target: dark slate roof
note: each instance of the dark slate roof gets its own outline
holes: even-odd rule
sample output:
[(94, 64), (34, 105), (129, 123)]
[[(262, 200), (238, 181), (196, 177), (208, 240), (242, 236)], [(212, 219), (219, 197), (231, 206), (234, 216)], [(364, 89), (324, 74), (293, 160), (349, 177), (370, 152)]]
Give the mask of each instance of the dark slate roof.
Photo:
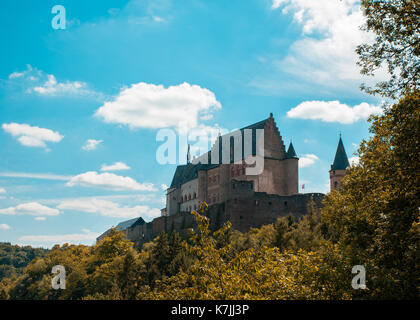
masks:
[(136, 224), (144, 224), (145, 222), (142, 217), (138, 217), (136, 218), (135, 218), (125, 221), (122, 222), (117, 225), (116, 228), (119, 231), (123, 231), (129, 228), (130, 227), (134, 226)]
[(297, 156), (294, 148), (292, 142), (291, 142), (288, 149), (286, 154), (286, 158), (297, 158)]
[(213, 167), (215, 167), (218, 165), (204, 164), (197, 164), (189, 163), (185, 165), (181, 165), (177, 166), (172, 182), (170, 188), (177, 188), (181, 186), (183, 184), (187, 182), (195, 179), (198, 178), (198, 171), (201, 170), (207, 170)]
[[(181, 165), (177, 166), (170, 188), (179, 188), (183, 184), (194, 179), (198, 178), (198, 170), (208, 170), (218, 166), (218, 164), (212, 164), (208, 160), (209, 164), (197, 164), (189, 163), (185, 165)], [(260, 129), (264, 129), (265, 126), (268, 119), (266, 119), (250, 125), (239, 129), (242, 133), (242, 136), (245, 129), (253, 129), (251, 130)], [(222, 143), (219, 143), (219, 156), (220, 158), (219, 163), (221, 162), (222, 156)], [(255, 138), (253, 138), (252, 152), (254, 155), (256, 151)], [(242, 146), (242, 156), (244, 159), (244, 149)], [(211, 152), (207, 153), (209, 160), (211, 156)], [(223, 136), (229, 135), (232, 133), (229, 133)], [(222, 135), (219, 139), (221, 142)], [(243, 144), (243, 138), (242, 141)]]
[(350, 165), (348, 159), (343, 143), (341, 137), (340, 137), (338, 145), (333, 164), (331, 166), (331, 170), (344, 170)]

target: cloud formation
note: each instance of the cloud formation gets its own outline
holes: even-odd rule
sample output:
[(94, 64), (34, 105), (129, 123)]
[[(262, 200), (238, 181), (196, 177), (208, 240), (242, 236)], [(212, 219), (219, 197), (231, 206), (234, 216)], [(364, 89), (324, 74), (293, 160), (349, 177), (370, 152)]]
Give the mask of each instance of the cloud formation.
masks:
[(46, 173), (34, 173), (14, 172), (0, 172), (0, 177), (4, 177), (23, 178), (35, 179), (48, 180), (58, 180), (65, 181), (70, 180), (72, 176), (61, 175)]
[(65, 234), (55, 235), (29, 235), (20, 237), (18, 240), (22, 245), (28, 245), (37, 246), (41, 245), (45, 246), (50, 247), (56, 244), (64, 245), (64, 243), (75, 244), (93, 244), (96, 240), (96, 239), (100, 234), (85, 229), (80, 233)]
[(358, 105), (351, 107), (336, 100), (334, 101), (306, 101), (301, 103), (287, 112), (287, 116), (290, 118), (306, 119), (315, 120), (320, 120), (326, 122), (337, 122), (343, 124), (351, 124), (361, 119), (367, 119), (372, 114), (382, 114), (382, 108), (378, 106), (374, 106), (364, 102)]
[(215, 94), (209, 90), (196, 85), (191, 85), (186, 83), (166, 88), (161, 85), (157, 85), (141, 82), (133, 85), (128, 88), (123, 88), (114, 101), (106, 102), (96, 111), (95, 115), (101, 118), (108, 123), (115, 123), (127, 125), (131, 128), (164, 128), (168, 127), (187, 128), (192, 128), (197, 126), (199, 116), (210, 113), (214, 110), (220, 109), (221, 105), (216, 99)]
[[(322, 0), (311, 1), (305, 0), (272, 0), (272, 10), (280, 9), (283, 15), (293, 14), (293, 21), (302, 28), (302, 36), (291, 45), (287, 56), (274, 62), (278, 69), (312, 83), (317, 83), (330, 88), (337, 87), (359, 91), (359, 85), (362, 78), (359, 67), (356, 65), (357, 57), (355, 50), (359, 44), (371, 42), (374, 38), (373, 34), (360, 30), (360, 26), (364, 24), (365, 19), (360, 8), (360, 0), (344, 0), (340, 1)], [(371, 79), (365, 82), (379, 81), (387, 78), (386, 70), (381, 70), (377, 75), (376, 79)]]
[(78, 185), (89, 187), (94, 187), (115, 190), (124, 190), (147, 191), (156, 191), (152, 183), (143, 183), (141, 184), (129, 177), (125, 177), (116, 175), (112, 173), (98, 173), (94, 171), (91, 171), (72, 177), (66, 185), (72, 187)]
[(129, 170), (130, 168), (129, 166), (122, 162), (115, 162), (114, 164), (110, 165), (103, 164), (101, 167), (101, 171), (114, 171)]
[(314, 164), (319, 159), (316, 155), (312, 154), (306, 154), (299, 158), (299, 167), (302, 168), (310, 166)]
[(63, 137), (59, 132), (55, 132), (49, 129), (37, 127), (38, 126), (31, 126), (27, 124), (10, 123), (8, 124), (4, 123), (2, 126), (3, 130), (8, 133), (17, 138), (20, 143), (25, 146), (32, 147), (39, 147), (46, 148), (46, 142), (51, 142), (56, 143), (61, 141)]
[(0, 224), (0, 230), (10, 230), (11, 228), (9, 225), (5, 224)]
[(74, 97), (81, 96), (97, 99), (103, 101), (104, 95), (89, 88), (88, 84), (82, 81), (70, 81), (66, 80), (61, 82), (57, 80), (55, 75), (46, 73), (43, 71), (33, 67), (28, 64), (26, 70), (22, 71), (15, 71), (9, 75), (9, 82), (13, 84), (14, 88), (17, 85), (21, 87), (26, 94), (36, 94), (42, 96), (70, 96)]
[(99, 144), (100, 144), (104, 141), (102, 140), (88, 139), (85, 144), (82, 148), (83, 150), (88, 151), (95, 150)]
[(56, 216), (60, 214), (59, 210), (42, 205), (36, 202), (29, 202), (31, 203), (26, 203), (20, 204), (14, 207), (4, 208), (6, 209), (0, 209), (0, 214), (13, 215), (21, 215), (44, 216)]
[(156, 208), (151, 208), (145, 205), (138, 205), (133, 207), (125, 206), (120, 206), (120, 204), (107, 200), (100, 199), (94, 198), (86, 198), (82, 199), (78, 199), (64, 200), (56, 207), (62, 210), (71, 210), (90, 213), (97, 213), (103, 216), (115, 218), (122, 218), (126, 219), (138, 217), (142, 216), (146, 220), (150, 220), (159, 216), (160, 216), (160, 210)]

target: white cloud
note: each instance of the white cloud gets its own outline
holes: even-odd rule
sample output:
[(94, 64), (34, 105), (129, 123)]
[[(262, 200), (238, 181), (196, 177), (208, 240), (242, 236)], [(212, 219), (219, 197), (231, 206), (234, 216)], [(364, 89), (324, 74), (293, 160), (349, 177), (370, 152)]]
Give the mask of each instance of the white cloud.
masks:
[(37, 127), (38, 126), (31, 126), (27, 124), (10, 123), (8, 124), (4, 123), (2, 126), (3, 130), (8, 133), (15, 137), (18, 137), (18, 140), (22, 145), (32, 147), (39, 147), (46, 148), (46, 142), (51, 142), (56, 143), (61, 141), (63, 137), (59, 132), (55, 132), (49, 129)]
[(312, 154), (306, 154), (301, 157), (300, 156), (299, 163), (299, 167), (302, 168), (310, 166), (314, 164), (319, 159), (316, 155)]
[(120, 206), (120, 204), (110, 201), (101, 199), (91, 198), (87, 198), (83, 199), (78, 199), (64, 200), (56, 207), (62, 210), (71, 210), (84, 212), (91, 213), (98, 213), (103, 216), (121, 218), (133, 218), (141, 216), (146, 219), (150, 220), (156, 217), (160, 216), (160, 210), (156, 208), (151, 208), (148, 206), (143, 205), (139, 205), (132, 207), (124, 206)]
[(360, 159), (358, 156), (355, 156), (351, 157), (348, 159), (351, 166), (355, 166), (359, 165)]
[(14, 72), (9, 75), (9, 79), (13, 79), (23, 77), (25, 73), (23, 72)]
[(162, 190), (166, 191), (168, 188), (169, 187), (165, 184), (161, 184), (161, 186)]
[(321, 120), (325, 122), (336, 122), (344, 124), (350, 124), (362, 119), (366, 119), (372, 114), (378, 114), (382, 113), (382, 108), (378, 106), (374, 106), (364, 102), (358, 105), (351, 107), (336, 100), (337, 101), (306, 101), (301, 103), (287, 112), (287, 116), (290, 118), (309, 119), (314, 120)]
[(0, 195), (2, 193), (6, 193), (6, 190), (5, 189), (0, 187)]
[(153, 20), (156, 22), (165, 22), (166, 20), (165, 19), (158, 16), (153, 16)]
[(33, 218), (37, 221), (45, 221), (46, 219), (46, 218), (41, 216), (39, 217), (38, 217)]
[(44, 216), (55, 216), (60, 214), (59, 210), (42, 205), (36, 202), (29, 202), (31, 203), (26, 203), (20, 204), (14, 207), (4, 208), (6, 209), (0, 209), (0, 214), (15, 215), (21, 215)]
[(10, 230), (11, 228), (9, 225), (5, 224), (0, 224), (0, 229), (3, 230)]
[(116, 175), (112, 173), (98, 173), (94, 171), (91, 171), (72, 177), (66, 185), (71, 187), (76, 185), (80, 185), (90, 187), (95, 187), (107, 189), (118, 190), (126, 190), (149, 191), (156, 191), (152, 183), (143, 183), (141, 184), (129, 177), (125, 177)]
[(131, 128), (164, 128), (168, 127), (191, 128), (198, 126), (198, 118), (203, 114), (209, 114), (211, 111), (222, 108), (220, 104), (216, 99), (214, 93), (209, 90), (196, 85), (192, 85), (185, 83), (175, 86), (171, 86), (167, 88), (161, 85), (149, 84), (143, 82), (131, 85), (131, 87), (122, 89), (114, 101), (106, 102), (96, 111), (95, 115), (101, 118), (108, 123), (117, 123), (127, 125)]
[[(93, 232), (83, 232), (81, 233), (66, 234), (56, 235), (31, 235), (23, 236), (18, 239), (22, 245), (28, 245), (37, 246), (41, 245), (45, 246), (50, 247), (56, 244), (60, 244), (61, 245), (65, 243), (74, 244), (93, 244), (96, 240), (96, 238), (101, 234)], [(88, 231), (87, 229), (83, 231)]]
[(42, 86), (37, 86), (31, 89), (35, 92), (41, 95), (48, 95), (71, 94), (86, 94), (91, 92), (87, 88), (87, 84), (83, 82), (77, 81), (72, 82), (68, 81), (61, 83), (57, 81), (54, 75), (50, 74), (46, 76), (48, 78)]
[(103, 164), (101, 167), (101, 171), (114, 171), (129, 170), (130, 168), (129, 166), (122, 162), (115, 162), (114, 164), (110, 165)]
[(85, 144), (82, 148), (83, 150), (88, 151), (95, 150), (99, 144), (103, 142), (103, 140), (88, 139)]
[[(282, 14), (288, 14), (292, 12), (294, 21), (302, 27), (302, 36), (291, 45), (289, 53), (285, 58), (273, 62), (280, 70), (308, 81), (330, 87), (338, 87), (345, 89), (359, 90), (359, 85), (362, 78), (360, 68), (356, 65), (357, 57), (355, 50), (358, 44), (372, 42), (374, 35), (363, 31), (358, 28), (364, 24), (365, 19), (360, 8), (359, 0), (344, 0), (340, 1), (324, 0), (272, 0), (272, 10), (282, 8)], [(386, 71), (382, 70), (377, 75), (375, 82), (386, 78)]]
[[(64, 82), (57, 81), (56, 76), (52, 74), (48, 74), (29, 65), (27, 65), (27, 69), (20, 72), (14, 72), (9, 75), (9, 81), (15, 88), (20, 86), (24, 91), (26, 93), (31, 94), (35, 93), (41, 96), (81, 96), (88, 97), (103, 101), (104, 95), (89, 88), (86, 82), (78, 81), (62, 81)], [(76, 18), (72, 20), (68, 20), (68, 25), (76, 25), (78, 21)]]
[(70, 180), (72, 176), (60, 175), (45, 173), (32, 173), (12, 172), (0, 172), (0, 177), (4, 177), (23, 178), (37, 179), (46, 180), (60, 180), (65, 181)]

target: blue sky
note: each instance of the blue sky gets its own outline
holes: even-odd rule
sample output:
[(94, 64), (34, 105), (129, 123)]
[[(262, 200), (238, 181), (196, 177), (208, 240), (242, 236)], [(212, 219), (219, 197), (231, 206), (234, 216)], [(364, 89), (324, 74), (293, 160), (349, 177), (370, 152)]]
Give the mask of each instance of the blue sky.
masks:
[[(169, 128), (180, 132), (181, 128), (202, 131), (236, 129), (266, 118), (272, 112), (285, 143), (292, 141), (300, 160), (300, 184), (305, 184), (304, 192), (328, 192), (328, 169), (333, 160), (340, 131), (349, 157), (355, 152), (360, 141), (369, 137), (367, 116), (380, 112), (380, 101), (359, 91), (359, 84), (365, 80), (360, 76), (354, 51), (357, 44), (372, 39), (357, 28), (363, 21), (358, 2), (353, 0), (323, 0), (310, 2), (302, 0), (201, 1), (197, 0), (180, 1), (160, 0), (43, 1), (39, 2), (17, 0), (0, 2), (0, 60), (0, 175), (0, 241), (49, 247), (56, 243), (70, 242), (91, 244), (97, 235), (118, 222), (139, 215), (150, 221), (164, 205), (164, 185), (169, 185), (176, 166), (158, 164), (155, 153), (161, 142), (155, 140), (159, 129)], [(50, 12), (55, 5), (63, 5), (66, 11), (66, 29), (53, 29), (51, 22), (55, 15)], [(379, 74), (375, 81), (385, 76)]]

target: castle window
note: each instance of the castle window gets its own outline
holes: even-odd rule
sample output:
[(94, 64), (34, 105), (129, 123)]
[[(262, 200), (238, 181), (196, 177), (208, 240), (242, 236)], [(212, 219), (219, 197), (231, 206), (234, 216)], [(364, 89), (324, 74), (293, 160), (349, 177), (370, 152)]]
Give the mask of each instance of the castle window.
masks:
[(272, 204), (272, 202), (268, 202), (268, 205), (271, 206)]
[(188, 200), (191, 200), (191, 194), (188, 195)]
[(338, 182), (336, 180), (334, 183), (334, 188), (337, 188), (338, 186)]
[(333, 174), (334, 176), (336, 174), (334, 169)]
[(194, 197), (195, 200), (196, 198), (197, 197), (195, 191), (193, 195)]
[(288, 205), (287, 201), (284, 201), (284, 202), (285, 207), (289, 206)]

